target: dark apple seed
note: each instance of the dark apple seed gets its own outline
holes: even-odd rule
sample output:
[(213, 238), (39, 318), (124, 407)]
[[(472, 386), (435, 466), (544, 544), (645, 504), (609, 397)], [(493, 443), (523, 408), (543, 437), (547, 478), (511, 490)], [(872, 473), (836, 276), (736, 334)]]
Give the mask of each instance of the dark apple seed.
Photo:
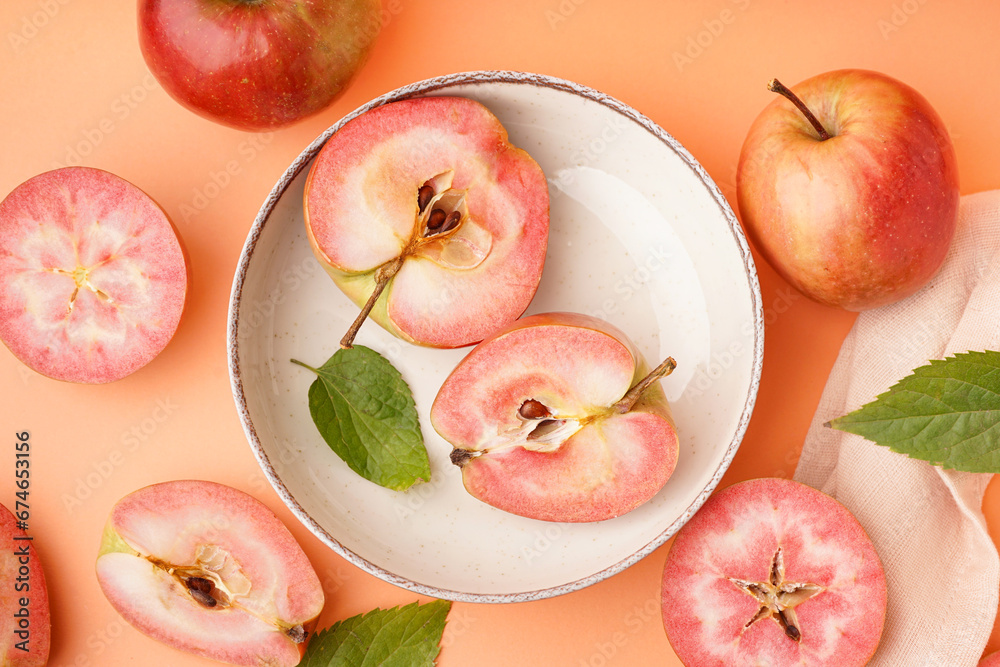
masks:
[(435, 194), (433, 187), (427, 183), (426, 183), (418, 189), (417, 195), (419, 212), (423, 212)]
[(216, 599), (211, 595), (214, 585), (210, 580), (199, 577), (191, 577), (184, 581), (194, 599), (207, 608), (211, 608), (217, 605)]
[(461, 214), (457, 211), (452, 211), (447, 217), (439, 233), (444, 233), (452, 230), (457, 226), (461, 218)]
[(789, 622), (784, 610), (779, 610), (777, 615), (778, 617), (779, 624), (783, 629), (786, 635), (791, 639), (797, 642), (801, 640), (801, 632), (795, 625)]
[(217, 606), (217, 601), (209, 594), (197, 589), (191, 589), (190, 591), (193, 598), (205, 607), (210, 608)]
[(546, 418), (552, 415), (545, 405), (538, 401), (533, 399), (527, 399), (520, 407), (518, 412), (521, 418), (528, 420), (534, 420)]
[(446, 215), (443, 209), (436, 208), (431, 211), (428, 218), (427, 225), (428, 230), (432, 233), (437, 233), (445, 222), (447, 216)]
[(189, 590), (196, 590), (210, 595), (214, 587), (213, 582), (207, 579), (199, 577), (191, 577), (184, 582)]

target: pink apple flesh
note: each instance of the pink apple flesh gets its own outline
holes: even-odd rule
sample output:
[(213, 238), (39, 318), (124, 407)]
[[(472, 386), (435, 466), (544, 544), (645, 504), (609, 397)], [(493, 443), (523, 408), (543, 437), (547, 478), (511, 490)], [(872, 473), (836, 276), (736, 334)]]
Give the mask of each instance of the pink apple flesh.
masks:
[(668, 554), (663, 576), (662, 601), (664, 627), (673, 649), (686, 667), (738, 665), (859, 667), (867, 663), (879, 643), (886, 610), (886, 581), (879, 557), (861, 526), (842, 504), (810, 487), (784, 479), (757, 479), (736, 484), (714, 494), (677, 535)]
[[(467, 98), (410, 99), (377, 107), (347, 123), (330, 138), (318, 156), (309, 174), (305, 196), (306, 227), (315, 255), (339, 287), (360, 307), (367, 302), (376, 288), (379, 268), (401, 261), (369, 316), (394, 335), (410, 342), (435, 347), (456, 347), (472, 344), (516, 319), (527, 308), (540, 280), (547, 244), (548, 222), (548, 190), (544, 175), (530, 155), (508, 143), (506, 130), (486, 107)], [(454, 217), (454, 226), (444, 222), (434, 231), (435, 216), (441, 221)]]
[(629, 512), (656, 495), (673, 472), (678, 454), (678, 442), (667, 402), (658, 386), (649, 386), (638, 401), (623, 413), (614, 407), (645, 374), (646, 366), (625, 335), (608, 323), (589, 316), (566, 313), (552, 313), (524, 318), (479, 344), (446, 379), (431, 408), (431, 422), (437, 432), (455, 448), (451, 460), (462, 467), (464, 485), (473, 496), (500, 509), (523, 516), (550, 521), (581, 522), (605, 520)]
[(151, 361), (167, 344), (177, 328), (184, 305), (187, 286), (186, 261), (178, 238), (164, 212), (141, 190), (111, 173), (89, 168), (65, 168), (38, 175), (16, 188), (0, 205), (0, 337), (15, 356), (37, 372), (59, 380), (87, 383), (106, 383), (125, 377)]
[(0, 623), (0, 664), (10, 667), (44, 667), (47, 663), (50, 649), (51, 631), (49, 602), (44, 572), (30, 537), (18, 527), (16, 517), (5, 507), (0, 504), (0, 613), (3, 619)]
[(115, 505), (107, 524), (97, 564), (98, 582), (109, 601), (129, 623), (152, 638), (188, 652), (237, 665), (295, 666), (300, 660), (305, 644), (325, 601), (321, 584), (305, 554), (278, 518), (258, 500), (229, 487), (205, 481), (175, 481), (150, 486), (128, 495)]
[(737, 176), (738, 199), (742, 222), (755, 246), (786, 280), (815, 301), (852, 310), (865, 310), (897, 301), (915, 292), (935, 274), (944, 260), (955, 228), (959, 193), (956, 159), (946, 127), (929, 103), (911, 87), (874, 71), (844, 70), (818, 75), (794, 87), (794, 92), (832, 136), (823, 141), (805, 116), (790, 101), (777, 96), (752, 124), (741, 151)]

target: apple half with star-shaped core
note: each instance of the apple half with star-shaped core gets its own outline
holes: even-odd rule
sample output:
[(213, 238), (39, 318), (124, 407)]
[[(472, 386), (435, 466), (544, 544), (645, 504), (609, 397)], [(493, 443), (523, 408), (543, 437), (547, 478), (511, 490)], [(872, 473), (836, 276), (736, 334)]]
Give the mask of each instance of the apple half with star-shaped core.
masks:
[(603, 320), (582, 314), (549, 313), (526, 317), (482, 342), (465, 357), (444, 382), (430, 410), (433, 428), (454, 447), (450, 460), (462, 468), (463, 483), (471, 495), (500, 509), (526, 517), (550, 521), (575, 522), (601, 521), (625, 514), (653, 497), (672, 475), (678, 457), (678, 440), (667, 401), (656, 381), (674, 369), (674, 360), (668, 359), (651, 373), (624, 333)]
[(737, 170), (737, 193), (742, 222), (755, 247), (783, 278), (814, 301), (856, 311), (883, 306), (911, 295), (930, 280), (943, 263), (955, 229), (959, 195), (957, 161), (946, 126), (927, 100), (911, 87), (883, 74), (861, 70), (840, 70), (817, 75), (790, 89), (773, 79), (768, 89), (781, 94), (754, 121), (743, 144)]
[(47, 663), (50, 650), (51, 630), (49, 602), (45, 576), (31, 538), (18, 525), (17, 518), (4, 506), (0, 505), (0, 615), (0, 664), (9, 667), (44, 667)]
[(207, 481), (172, 481), (145, 487), (121, 499), (113, 508), (106, 525), (96, 567), (99, 585), (112, 606), (135, 628), (161, 642), (204, 657), (246, 667), (293, 667), (298, 664), (325, 601), (322, 586), (306, 555), (285, 526), (265, 505), (248, 495), (230, 487)]
[(888, 591), (882, 564), (870, 539), (853, 515), (835, 499), (798, 482), (777, 478), (748, 480), (716, 492), (678, 533), (667, 556), (662, 582), (662, 619), (671, 646), (686, 667), (717, 667), (721, 665), (767, 665), (771, 667), (860, 667), (868, 663), (879, 643), (885, 618)]
[(461, 97), (427, 97), (393, 102), (367, 111), (345, 124), (329, 138), (311, 168), (305, 188), (305, 218), (308, 237), (316, 257), (344, 293), (363, 309), (341, 344), (347, 348), (367, 315), (399, 338), (419, 345), (448, 348), (473, 344), (518, 318), (526, 309), (537, 288), (545, 259), (549, 219), (547, 180), (536, 162), (525, 152), (508, 143), (507, 132), (494, 115), (480, 103)]
[(106, 171), (83, 167), (70, 167), (43, 173), (21, 184), (0, 203), (0, 338), (19, 360), (38, 372), (55, 379), (83, 383), (104, 383), (121, 379), (145, 365), (163, 350), (177, 329), (184, 306), (188, 282), (187, 267), (181, 242), (165, 213), (152, 199), (132, 184)]

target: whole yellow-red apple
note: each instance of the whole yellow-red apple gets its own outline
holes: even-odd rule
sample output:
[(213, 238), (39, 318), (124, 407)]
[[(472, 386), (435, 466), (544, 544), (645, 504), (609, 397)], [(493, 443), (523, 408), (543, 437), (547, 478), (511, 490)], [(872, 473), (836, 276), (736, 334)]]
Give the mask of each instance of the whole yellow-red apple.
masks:
[(737, 173), (737, 195), (743, 224), (754, 245), (778, 273), (804, 294), (821, 303), (858, 311), (889, 304), (913, 294), (935, 274), (945, 258), (955, 227), (959, 195), (957, 163), (947, 129), (927, 100), (911, 87), (885, 75), (864, 70), (839, 70), (818, 75), (795, 86), (794, 93), (775, 80), (768, 87), (781, 94), (754, 120), (742, 148)]

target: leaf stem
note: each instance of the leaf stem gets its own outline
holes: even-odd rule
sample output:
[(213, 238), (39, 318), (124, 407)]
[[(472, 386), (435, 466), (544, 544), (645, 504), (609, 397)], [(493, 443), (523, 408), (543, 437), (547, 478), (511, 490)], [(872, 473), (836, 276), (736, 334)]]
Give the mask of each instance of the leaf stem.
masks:
[(296, 364), (305, 368), (312, 371), (318, 375), (319, 375), (319, 371), (315, 368), (303, 362), (293, 358), (294, 359), (290, 359), (290, 363)]
[(821, 142), (831, 138), (831, 136), (816, 117), (802, 101), (788, 88), (781, 83), (775, 78), (768, 83), (768, 90), (779, 94), (790, 100), (812, 125), (819, 135)]
[(401, 255), (382, 265), (375, 272), (375, 286), (373, 292), (357, 317), (347, 332), (341, 340), (340, 345), (342, 349), (351, 349), (355, 338), (362, 324), (368, 316), (390, 280), (398, 273), (403, 263), (403, 256)]
[(653, 383), (670, 374), (676, 367), (676, 362), (672, 357), (668, 357), (658, 366), (645, 377), (637, 383), (617, 402), (612, 407), (613, 410), (622, 414), (627, 413), (634, 405), (649, 386)]

